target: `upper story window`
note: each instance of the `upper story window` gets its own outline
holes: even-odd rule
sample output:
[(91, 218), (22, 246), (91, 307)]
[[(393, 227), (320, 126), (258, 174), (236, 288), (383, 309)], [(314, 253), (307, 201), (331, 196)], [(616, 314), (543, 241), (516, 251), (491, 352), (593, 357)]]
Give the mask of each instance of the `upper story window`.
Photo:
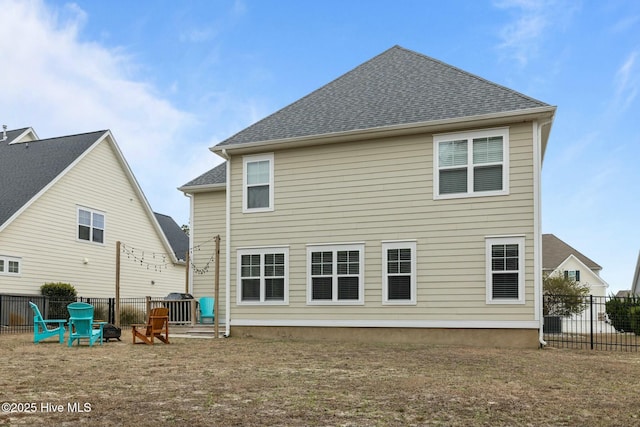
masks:
[(278, 248), (238, 249), (238, 304), (251, 303), (288, 304), (288, 247)]
[(19, 275), (21, 272), (21, 260), (20, 258), (5, 256), (0, 255), (0, 275)]
[(524, 304), (524, 237), (497, 237), (486, 239), (486, 268), (487, 304)]
[(346, 245), (323, 245), (307, 246), (308, 280), (307, 301), (311, 304), (364, 304), (364, 273), (364, 244), (348, 244)]
[(383, 304), (416, 304), (416, 241), (405, 241), (403, 242), (382, 242), (383, 258)]
[(508, 128), (502, 128), (479, 131), (450, 134), (434, 135), (434, 198), (438, 199), (508, 194), (509, 189), (508, 180), (509, 167), (508, 162)]
[(564, 271), (564, 275), (565, 279), (570, 280), (576, 282), (580, 282), (580, 271), (578, 270), (571, 270), (569, 271)]
[(274, 208), (274, 187), (273, 183), (274, 167), (274, 156), (271, 154), (243, 156), (243, 212), (251, 212), (272, 211)]
[(86, 208), (78, 208), (78, 239), (98, 243), (104, 243), (105, 221), (105, 217), (104, 213)]

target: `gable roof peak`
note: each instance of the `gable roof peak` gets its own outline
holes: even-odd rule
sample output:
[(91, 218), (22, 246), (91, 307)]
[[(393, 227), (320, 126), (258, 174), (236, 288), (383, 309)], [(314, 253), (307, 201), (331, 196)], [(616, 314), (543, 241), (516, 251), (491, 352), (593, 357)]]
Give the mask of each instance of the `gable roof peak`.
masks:
[(511, 112), (553, 107), (547, 104), (420, 53), (395, 45), (314, 91), (257, 122), (216, 145), (217, 149), (244, 144), (333, 134), (442, 120), (454, 120), (478, 116), (507, 114)]
[(602, 270), (601, 266), (580, 252), (557, 237), (553, 234), (542, 234), (542, 252), (543, 270), (554, 270), (564, 262), (568, 258), (572, 255), (589, 268), (594, 271)]

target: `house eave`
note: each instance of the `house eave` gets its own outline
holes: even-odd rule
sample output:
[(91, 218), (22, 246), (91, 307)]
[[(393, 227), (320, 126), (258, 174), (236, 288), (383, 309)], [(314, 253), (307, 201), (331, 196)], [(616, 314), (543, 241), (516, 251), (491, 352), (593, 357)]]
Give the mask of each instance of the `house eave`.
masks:
[[(537, 120), (552, 122), (556, 109), (555, 105), (536, 108), (472, 116), (396, 125), (331, 133), (290, 138), (225, 145), (218, 145), (210, 147), (210, 151), (222, 156), (224, 152), (234, 154), (245, 154), (270, 150), (335, 143), (384, 138), (408, 135), (420, 133), (430, 133), (443, 132), (465, 128), (482, 127)], [(546, 145), (546, 137), (543, 143), (543, 150)]]
[(183, 186), (176, 188), (180, 191), (186, 194), (190, 194), (206, 192), (222, 191), (226, 191), (226, 183), (219, 183), (215, 184), (197, 185), (187, 186)]

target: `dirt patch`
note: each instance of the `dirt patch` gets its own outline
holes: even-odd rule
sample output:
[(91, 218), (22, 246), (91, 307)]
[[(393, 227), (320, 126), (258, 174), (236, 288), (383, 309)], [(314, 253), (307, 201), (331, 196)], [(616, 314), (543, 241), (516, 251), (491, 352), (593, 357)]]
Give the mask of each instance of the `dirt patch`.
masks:
[(569, 350), (517, 350), (329, 342), (312, 342), (242, 338), (214, 339), (172, 338), (172, 345), (132, 345), (129, 332), (123, 329), (123, 342), (108, 342), (102, 346), (69, 348), (54, 341), (32, 344), (30, 334), (0, 335), (0, 402), (8, 402), (17, 412), (0, 412), (0, 425), (134, 425), (139, 427), (162, 425), (219, 426), (249, 425), (316, 426), (421, 425), (438, 426), (640, 426), (640, 407), (636, 390), (640, 371), (640, 356), (636, 353), (616, 353)]

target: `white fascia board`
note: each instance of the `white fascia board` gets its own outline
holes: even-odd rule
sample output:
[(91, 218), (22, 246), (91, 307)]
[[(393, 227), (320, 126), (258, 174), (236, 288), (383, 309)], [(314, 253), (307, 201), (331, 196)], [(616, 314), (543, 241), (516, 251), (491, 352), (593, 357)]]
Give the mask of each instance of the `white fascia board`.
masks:
[(465, 117), (387, 126), (382, 127), (362, 129), (308, 136), (261, 141), (210, 147), (210, 151), (222, 156), (222, 152), (246, 153), (263, 151), (267, 149), (286, 148), (291, 148), (301, 145), (308, 146), (340, 142), (344, 142), (431, 132), (429, 133), (452, 131), (456, 129), (473, 127), (502, 126), (511, 122), (541, 119), (552, 120), (556, 107), (551, 106)]
[[(125, 158), (110, 130), (107, 130), (103, 136), (97, 141), (100, 142), (108, 137), (107, 141), (110, 143), (114, 150), (117, 158), (125, 174), (132, 185), (138, 197), (142, 203), (144, 209), (148, 217), (165, 247), (165, 249), (171, 259), (173, 264), (185, 265), (185, 263), (178, 260), (168, 240), (156, 218), (154, 213), (144, 193)], [(92, 149), (97, 143), (90, 148)]]
[[(82, 153), (71, 163), (38, 192), (10, 217), (5, 223), (0, 225), (0, 233), (7, 227), (18, 217), (61, 179), (98, 145), (100, 144), (105, 137), (108, 131), (107, 131), (99, 138), (87, 149)], [(24, 132), (28, 133), (30, 129)]]
[(199, 185), (185, 186), (179, 187), (176, 189), (182, 192), (191, 194), (205, 192), (226, 191), (226, 183), (221, 183), (219, 184), (213, 184)]

